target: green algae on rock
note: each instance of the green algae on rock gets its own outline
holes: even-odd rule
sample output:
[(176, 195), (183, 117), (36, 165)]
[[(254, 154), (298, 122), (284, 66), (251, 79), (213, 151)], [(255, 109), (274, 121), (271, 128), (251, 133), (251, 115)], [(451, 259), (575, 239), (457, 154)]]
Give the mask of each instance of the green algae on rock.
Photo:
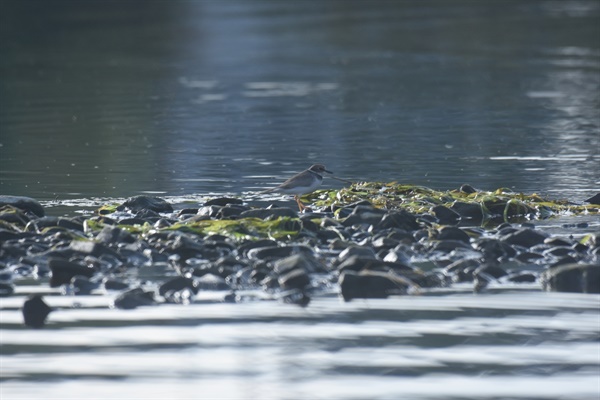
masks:
[(600, 208), (595, 205), (576, 204), (565, 200), (552, 200), (543, 198), (537, 194), (529, 194), (517, 193), (505, 188), (501, 188), (494, 191), (465, 191), (461, 190), (439, 191), (420, 186), (401, 184), (394, 182), (387, 183), (377, 182), (363, 182), (354, 184), (349, 187), (338, 190), (320, 190), (304, 197), (315, 205), (321, 207), (326, 206), (338, 209), (347, 205), (367, 200), (376, 207), (388, 209), (403, 209), (415, 213), (426, 213), (436, 206), (445, 206), (457, 212), (462, 216), (471, 219), (471, 223), (505, 222), (523, 219), (542, 219), (557, 215), (600, 214)]

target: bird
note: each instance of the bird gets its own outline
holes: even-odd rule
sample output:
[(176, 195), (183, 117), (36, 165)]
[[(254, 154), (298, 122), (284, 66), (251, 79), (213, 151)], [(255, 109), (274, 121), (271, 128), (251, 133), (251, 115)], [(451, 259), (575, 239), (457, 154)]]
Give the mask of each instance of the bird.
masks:
[(261, 194), (266, 193), (277, 192), (285, 194), (293, 194), (296, 201), (301, 212), (305, 210), (306, 206), (300, 201), (300, 196), (312, 192), (321, 185), (323, 178), (323, 173), (333, 174), (334, 173), (328, 170), (323, 164), (315, 164), (305, 170), (290, 178), (281, 184), (273, 188), (260, 192)]

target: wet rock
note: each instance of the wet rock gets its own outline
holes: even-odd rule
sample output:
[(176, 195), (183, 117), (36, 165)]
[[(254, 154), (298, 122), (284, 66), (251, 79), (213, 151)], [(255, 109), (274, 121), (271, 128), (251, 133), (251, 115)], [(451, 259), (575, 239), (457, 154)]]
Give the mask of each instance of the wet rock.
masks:
[(159, 288), (159, 294), (164, 297), (169, 297), (169, 292), (177, 292), (186, 289), (190, 290), (194, 295), (198, 293), (199, 290), (197, 285), (193, 279), (184, 277), (176, 277), (162, 284)]
[(461, 229), (456, 227), (451, 227), (447, 226), (439, 229), (436, 236), (436, 239), (441, 240), (452, 240), (461, 241), (465, 243), (469, 243), (470, 239), (469, 235)]
[(532, 272), (524, 271), (523, 272), (519, 272), (511, 273), (506, 276), (502, 278), (503, 281), (517, 283), (533, 283), (537, 281), (538, 277), (537, 275)]
[(338, 257), (341, 260), (343, 260), (356, 256), (363, 258), (376, 259), (376, 254), (373, 248), (366, 246), (350, 245), (339, 254)]
[(548, 236), (547, 234), (531, 229), (527, 228), (523, 228), (504, 236), (500, 238), (503, 241), (508, 244), (521, 246), (526, 248), (530, 248), (536, 245), (544, 243)]
[(112, 290), (119, 291), (129, 289), (129, 284), (117, 280), (105, 278), (103, 281), (103, 285), (105, 290)]
[(473, 248), (478, 251), (482, 253), (484, 259), (489, 260), (501, 260), (513, 258), (517, 255), (517, 251), (511, 246), (509, 244), (493, 238), (481, 238), (476, 240), (473, 244)]
[(440, 224), (447, 225), (456, 225), (460, 220), (460, 215), (455, 211), (447, 207), (439, 205), (432, 208), (431, 211), (435, 216)]
[(32, 328), (41, 328), (45, 325), (46, 319), (52, 310), (44, 301), (40, 295), (33, 295), (28, 298), (24, 303), (22, 310), (25, 325)]
[(275, 219), (283, 217), (298, 218), (298, 213), (290, 208), (284, 207), (279, 208), (253, 209), (246, 211), (242, 212), (239, 216), (241, 218), (256, 218), (265, 220), (268, 219)]
[(404, 210), (400, 210), (398, 211), (392, 211), (384, 214), (380, 221), (376, 227), (379, 230), (388, 229), (392, 228), (402, 230), (409, 232), (415, 231), (420, 228), (420, 224), (417, 221), (416, 216)]
[(26, 231), (35, 232), (39, 232), (46, 228), (57, 227), (61, 227), (70, 230), (83, 232), (84, 230), (83, 223), (76, 220), (62, 217), (51, 217), (47, 216), (33, 220), (28, 223), (25, 229)]
[(310, 298), (304, 290), (294, 289), (281, 293), (279, 299), (287, 304), (293, 304), (297, 305), (301, 307), (306, 307), (310, 302)]
[(310, 279), (308, 275), (305, 270), (300, 268), (296, 268), (286, 273), (278, 278), (278, 282), (281, 287), (286, 290), (293, 289), (298, 289), (303, 290), (310, 285)]
[(131, 243), (135, 242), (135, 238), (132, 234), (125, 230), (118, 227), (112, 226), (104, 226), (102, 230), (98, 234), (96, 237), (96, 241), (106, 244), (117, 243)]
[(64, 293), (71, 295), (89, 295), (95, 289), (99, 288), (100, 284), (96, 282), (91, 281), (88, 277), (82, 276), (74, 276), (71, 280), (69, 284), (64, 288)]
[(465, 259), (461, 260), (458, 260), (450, 264), (444, 268), (443, 272), (446, 276), (450, 277), (453, 282), (469, 282), (473, 280), (473, 273), (476, 269), (480, 267), (481, 263), (480, 261), (471, 259)]
[(158, 197), (144, 196), (143, 195), (129, 198), (124, 203), (117, 207), (117, 211), (125, 211), (127, 210), (133, 213), (136, 213), (143, 210), (150, 210), (159, 213), (168, 213), (173, 212), (173, 208), (168, 202), (163, 199)]
[(543, 288), (547, 291), (585, 293), (600, 293), (600, 264), (566, 264), (548, 269), (542, 274), (541, 279)]
[(588, 203), (596, 205), (600, 205), (600, 193), (597, 194), (585, 200), (584, 201)]
[(468, 194), (476, 193), (478, 191), (470, 185), (468, 184), (463, 184), (459, 189), (460, 192)]
[(241, 205), (229, 204), (220, 209), (217, 214), (217, 218), (222, 219), (230, 219), (234, 217), (238, 217), (244, 212), (249, 211), (249, 207)]
[(275, 272), (281, 275), (295, 269), (299, 269), (310, 273), (321, 272), (325, 272), (324, 268), (323, 268), (313, 256), (308, 254), (293, 254), (293, 255), (277, 260), (274, 264), (273, 268)]
[(0, 195), (0, 207), (7, 205), (12, 206), (19, 209), (24, 211), (29, 212), (38, 217), (44, 217), (45, 213), (44, 209), (39, 202), (32, 198), (20, 196)]
[(69, 250), (74, 253), (77, 253), (82, 256), (86, 256), (88, 255), (96, 257), (100, 257), (104, 255), (110, 255), (119, 258), (118, 253), (105, 245), (92, 241), (79, 240), (75, 240), (70, 243)]
[(216, 206), (236, 205), (242, 205), (244, 200), (236, 198), (220, 197), (221, 198), (217, 198), (211, 199), (205, 202), (204, 205), (205, 206), (218, 205)]
[(386, 298), (391, 295), (399, 295), (406, 294), (409, 289), (413, 289), (418, 287), (413, 283), (407, 279), (388, 272), (368, 271), (354, 272), (356, 271), (346, 270), (340, 276), (338, 281), (340, 286), (341, 294), (346, 302), (356, 298)]
[(12, 283), (8, 282), (0, 282), (0, 297), (6, 297), (10, 296), (14, 293), (15, 287)]
[(145, 291), (141, 288), (138, 287), (127, 291), (120, 294), (114, 301), (113, 306), (119, 309), (128, 309), (126, 310), (134, 309), (141, 306), (147, 306), (151, 305), (156, 304), (154, 297), (154, 292), (149, 291)]
[(461, 220), (474, 224), (480, 224), (483, 220), (483, 212), (481, 208), (481, 205), (473, 203), (466, 203), (457, 201), (452, 204), (450, 208), (461, 216)]
[(199, 209), (197, 213), (198, 216), (202, 217), (204, 216), (212, 218), (217, 218), (223, 206), (214, 205), (210, 205), (208, 206), (204, 206)]
[(355, 207), (352, 212), (342, 223), (346, 227), (363, 224), (366, 225), (376, 225), (380, 223), (385, 215), (385, 211), (376, 208), (371, 206), (360, 205)]
[(96, 270), (85, 265), (58, 258), (51, 258), (48, 263), (51, 271), (52, 271), (52, 275), (50, 279), (50, 287), (58, 287), (65, 284), (69, 284), (74, 276), (80, 275), (89, 278), (93, 276)]
[(306, 254), (312, 256), (314, 252), (313, 249), (307, 246), (299, 245), (291, 245), (287, 246), (273, 246), (251, 249), (248, 253), (248, 257), (251, 259), (267, 260), (271, 260), (283, 258), (295, 254)]
[(196, 287), (200, 290), (220, 291), (227, 290), (232, 290), (231, 286), (227, 283), (226, 279), (221, 276), (209, 273), (203, 275), (199, 278), (195, 280)]

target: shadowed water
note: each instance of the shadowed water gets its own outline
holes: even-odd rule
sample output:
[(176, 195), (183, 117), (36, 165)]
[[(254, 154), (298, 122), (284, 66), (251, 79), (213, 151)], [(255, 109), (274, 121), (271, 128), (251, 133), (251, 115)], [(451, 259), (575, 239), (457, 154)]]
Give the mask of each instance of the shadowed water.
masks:
[[(2, 1), (0, 12), (0, 194), (27, 195), (42, 200), (49, 214), (75, 214), (140, 193), (157, 194), (176, 204), (202, 201), (215, 194), (231, 193), (254, 201), (253, 192), (273, 185), (316, 162), (323, 162), (340, 177), (356, 180), (397, 181), (448, 190), (467, 182), (484, 190), (502, 187), (580, 201), (600, 191), (600, 3), (596, 1), (242, 1)], [(0, 299), (0, 399), (195, 399), (595, 399), (600, 394), (600, 296), (542, 293), (538, 284), (495, 287), (473, 296), (471, 286), (413, 296), (343, 303), (334, 294), (312, 301), (307, 309), (275, 302), (220, 303), (222, 293), (203, 293), (189, 306), (164, 305), (127, 311), (108, 308), (117, 293), (96, 293), (91, 296), (65, 296), (44, 284), (18, 281), (17, 295)], [(39, 292), (54, 309), (44, 330), (23, 330), (20, 308), (27, 295)], [(535, 223), (552, 234), (573, 233), (560, 224), (588, 223), (573, 236), (598, 230), (598, 222), (588, 215)], [(340, 187), (342, 183), (325, 179), (325, 186)]]

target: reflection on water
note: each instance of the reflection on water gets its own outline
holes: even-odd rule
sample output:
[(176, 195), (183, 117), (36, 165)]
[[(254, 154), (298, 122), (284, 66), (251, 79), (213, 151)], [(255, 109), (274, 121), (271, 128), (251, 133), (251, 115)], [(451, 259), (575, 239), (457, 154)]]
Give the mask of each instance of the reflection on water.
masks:
[(314, 2), (230, 1), (150, 2), (140, 9), (138, 1), (80, 2), (5, 1), (1, 2), (0, 75), (0, 192), (46, 199), (101, 196), (127, 196), (149, 190), (174, 194), (238, 192), (266, 186), (319, 160), (341, 176), (354, 179), (397, 180), (445, 189), (467, 182), (482, 188), (510, 187), (522, 191), (558, 191), (560, 196), (578, 199), (573, 189), (592, 194), (600, 188), (600, 100), (597, 94), (600, 89), (600, 5), (596, 2), (565, 1), (513, 2), (432, 1), (422, 2)]
[[(3, 325), (2, 399), (14, 399), (40, 395), (46, 398), (72, 398), (90, 392), (99, 398), (110, 398), (117, 392), (121, 398), (147, 398), (149, 393), (175, 398), (196, 398), (200, 387), (204, 398), (267, 399), (446, 399), (450, 398), (577, 399), (593, 398), (598, 392), (600, 349), (597, 342), (599, 296), (532, 292), (508, 289), (502, 292), (474, 297), (465, 292), (342, 303), (336, 298), (317, 299), (306, 309), (288, 305), (258, 302), (239, 304), (212, 303), (204, 298), (189, 306), (159, 306), (128, 311), (99, 308), (108, 303), (106, 296), (46, 297), (48, 304), (61, 308), (51, 314), (48, 329), (23, 331), (17, 328), (22, 319), (17, 308), (24, 297), (2, 299)], [(30, 385), (39, 378), (45, 381), (43, 385)]]

